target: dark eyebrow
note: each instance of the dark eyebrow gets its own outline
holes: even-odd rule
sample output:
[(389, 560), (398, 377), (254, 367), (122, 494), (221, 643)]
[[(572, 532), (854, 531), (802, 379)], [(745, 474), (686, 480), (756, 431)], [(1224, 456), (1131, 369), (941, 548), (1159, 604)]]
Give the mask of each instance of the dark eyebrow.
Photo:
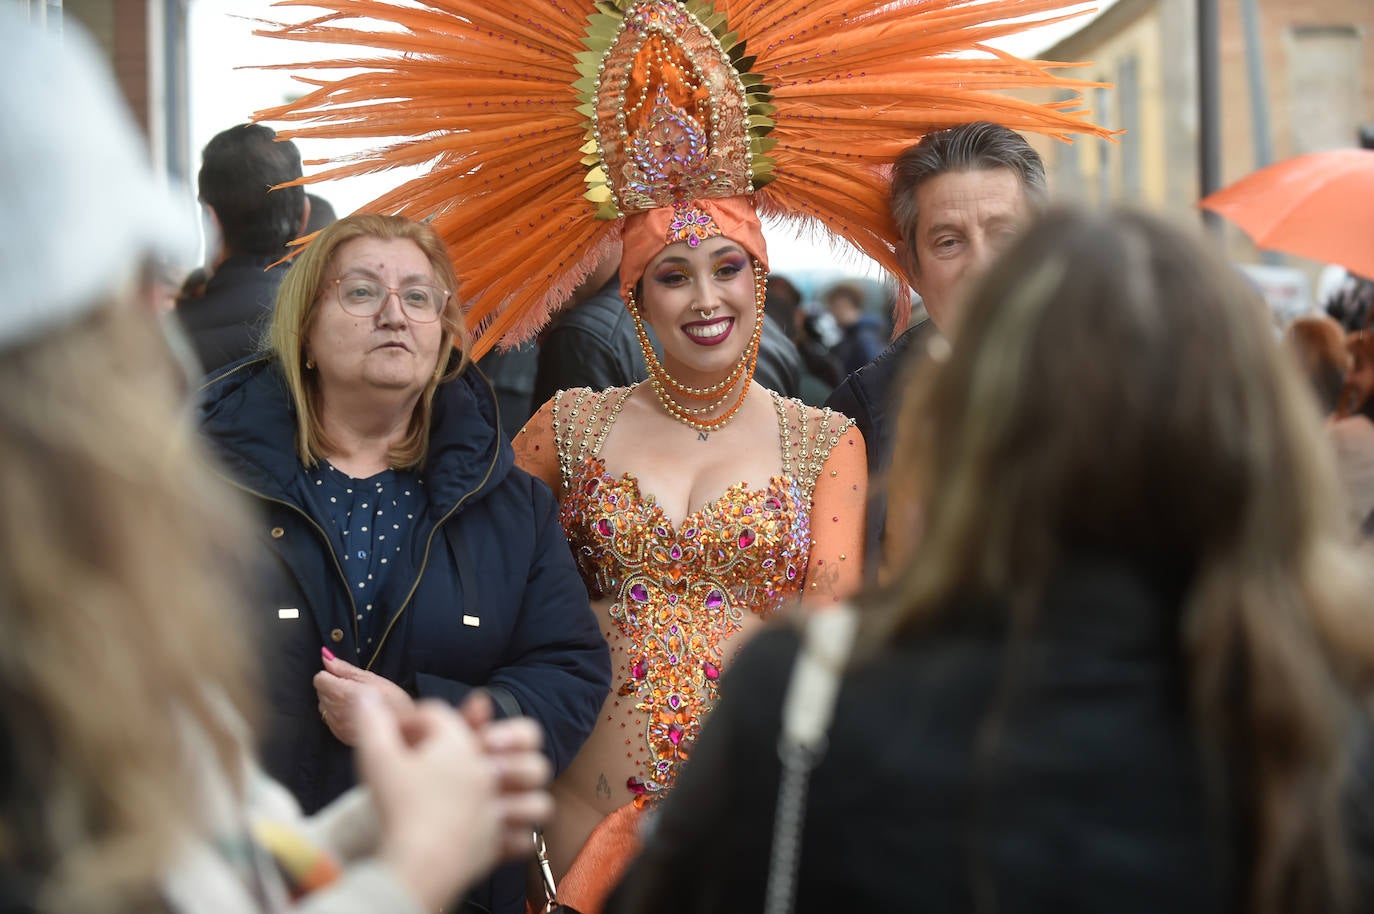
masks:
[[(963, 224), (945, 223), (933, 224), (926, 233), (926, 237), (933, 237), (944, 231), (964, 232)], [(987, 228), (995, 228), (1007, 225), (1015, 225), (1020, 221), (1012, 215), (999, 215), (989, 218), (986, 222)]]
[[(747, 253), (741, 246), (734, 242), (729, 243), (710, 253), (713, 258), (729, 254), (745, 254)], [(684, 265), (688, 263), (688, 258), (680, 256), (669, 256), (658, 262), (660, 267), (665, 264)]]

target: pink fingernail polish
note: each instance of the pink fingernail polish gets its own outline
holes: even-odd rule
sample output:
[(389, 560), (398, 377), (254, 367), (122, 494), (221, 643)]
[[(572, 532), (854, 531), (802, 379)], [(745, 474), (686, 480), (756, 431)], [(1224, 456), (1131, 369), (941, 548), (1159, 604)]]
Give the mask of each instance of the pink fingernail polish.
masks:
[(334, 660), (337, 658), (330, 649), (326, 646), (322, 646), (321, 651), (323, 657), (328, 660)]

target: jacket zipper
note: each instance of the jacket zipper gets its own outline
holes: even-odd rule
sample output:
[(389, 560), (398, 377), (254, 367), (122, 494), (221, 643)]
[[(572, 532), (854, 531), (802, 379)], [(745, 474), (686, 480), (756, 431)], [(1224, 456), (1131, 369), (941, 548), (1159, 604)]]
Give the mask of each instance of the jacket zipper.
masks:
[(420, 568), (405, 598), (392, 617), (375, 650), (363, 668), (370, 672), (397, 621), (410, 604), (426, 569), (434, 537), (447, 522), (465, 503), (471, 496), (485, 487), (495, 469), (500, 453), (499, 442), (483, 478), (476, 487), (465, 493), (432, 529), (428, 537)]
[(356, 604), (336, 553), (323, 528), (303, 510), (288, 502), (265, 495), (217, 472), (220, 477), (236, 488), (262, 500), (283, 506), (299, 515), (317, 531), (332, 561), (340, 580), (344, 585), (344, 590), (349, 602), (351, 627), (354, 635), (354, 643), (361, 657), (361, 647), (357, 619)]

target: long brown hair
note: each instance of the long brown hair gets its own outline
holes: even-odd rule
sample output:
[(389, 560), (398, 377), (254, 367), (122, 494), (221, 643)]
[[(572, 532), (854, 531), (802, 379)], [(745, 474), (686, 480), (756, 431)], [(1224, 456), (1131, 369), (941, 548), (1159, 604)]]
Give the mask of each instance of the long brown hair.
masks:
[[(389, 454), (391, 466), (408, 469), (422, 464), (427, 454), (433, 398), (440, 383), (458, 375), (467, 366), (469, 345), (462, 309), (458, 301), (458, 281), (445, 244), (430, 226), (397, 216), (357, 213), (332, 223), (298, 256), (279, 287), (269, 338), (270, 348), (278, 360), (297, 412), (297, 453), (303, 464), (312, 465), (335, 450), (323, 426), (317, 375), (305, 369), (305, 341), (321, 299), (321, 288), (334, 253), (346, 242), (362, 237), (411, 241), (425, 254), (439, 284), (452, 293), (440, 318), (444, 330), (434, 371), (416, 404), (405, 438)], [(455, 341), (460, 351), (459, 359), (449, 359)]]
[(232, 707), (252, 718), (238, 583), (245, 568), (239, 557), (246, 530), (240, 507), (204, 467), (179, 399), (174, 363), (150, 316), (122, 303), (101, 308), (80, 322), (4, 351), (0, 363), (0, 539), (0, 721), (6, 736), (6, 769), (0, 785), (0, 871), (33, 880), (28, 890), (42, 911), (152, 911), (158, 882), (195, 821), (195, 775), (185, 739), (189, 728), (204, 734), (226, 773), (240, 770), (243, 747)]
[(1221, 802), (1243, 846), (1236, 848), (1246, 909), (1264, 914), (1330, 909), (1344, 884), (1345, 862), (1338, 797), (1343, 782), (1353, 678), (1370, 668), (1369, 580), (1344, 546), (1334, 475), (1308, 391), (1276, 344), (1256, 295), (1203, 241), (1143, 214), (1092, 215), (1061, 210), (1032, 227), (971, 294), (955, 347), (943, 365), (929, 359), (904, 398), (889, 509), (890, 554), (907, 560), (872, 602), (867, 647), (936, 625), (970, 594), (1003, 598), (1016, 632), (1030, 625), (1041, 587), (1062, 557), (1082, 546), (1177, 563), (1191, 571), (1181, 610), (1180, 637), (1198, 742), (1216, 759)]

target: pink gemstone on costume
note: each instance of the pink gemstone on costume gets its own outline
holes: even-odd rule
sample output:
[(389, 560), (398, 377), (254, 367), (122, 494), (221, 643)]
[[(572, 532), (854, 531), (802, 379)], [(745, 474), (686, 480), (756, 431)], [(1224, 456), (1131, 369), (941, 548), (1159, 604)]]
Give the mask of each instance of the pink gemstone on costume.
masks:
[(676, 545), (674, 545), (669, 552), (670, 557), (674, 560), (680, 560), (682, 556), (682, 551), (680, 547)]
[(683, 735), (683, 729), (678, 725), (674, 724), (668, 731), (668, 737), (674, 746), (680, 745)]
[(687, 539), (691, 539), (697, 536), (698, 531), (696, 527), (692, 527), (683, 532), (683, 538)]
[(584, 487), (586, 494), (591, 495), (595, 494), (601, 483), (601, 479), (594, 477), (587, 480)]
[(678, 594), (670, 594), (666, 597), (670, 605), (677, 605), (679, 598)]
[(713, 664), (709, 662), (705, 662), (703, 665), (703, 671), (708, 681), (715, 681), (719, 678), (720, 672), (718, 668)]
[(629, 791), (638, 796), (647, 793), (647, 788), (644, 782), (637, 777), (633, 776), (627, 779), (626, 786)]
[(740, 548), (747, 548), (753, 545), (757, 536), (753, 528), (746, 528), (740, 533), (738, 541)]
[(721, 591), (717, 589), (712, 589), (707, 595), (705, 601), (705, 606), (709, 609), (718, 609), (724, 604), (724, 597)]
[(664, 527), (660, 526), (656, 527), (654, 532), (661, 537), (668, 537), (668, 530)]
[(631, 586), (630, 593), (631, 598), (637, 602), (643, 603), (649, 601), (649, 593), (647, 587), (641, 583), (637, 583)]
[(675, 693), (669, 696), (668, 701), (670, 708), (677, 711), (680, 707), (682, 702), (681, 697)]
[(764, 506), (767, 510), (776, 512), (782, 510), (782, 503), (778, 498), (769, 496), (764, 502)]
[(606, 518), (601, 518), (595, 525), (596, 530), (602, 537), (612, 537), (614, 529), (610, 520)]
[(635, 679), (642, 679), (646, 676), (647, 670), (645, 661), (642, 658), (634, 663), (631, 669), (632, 675)]

